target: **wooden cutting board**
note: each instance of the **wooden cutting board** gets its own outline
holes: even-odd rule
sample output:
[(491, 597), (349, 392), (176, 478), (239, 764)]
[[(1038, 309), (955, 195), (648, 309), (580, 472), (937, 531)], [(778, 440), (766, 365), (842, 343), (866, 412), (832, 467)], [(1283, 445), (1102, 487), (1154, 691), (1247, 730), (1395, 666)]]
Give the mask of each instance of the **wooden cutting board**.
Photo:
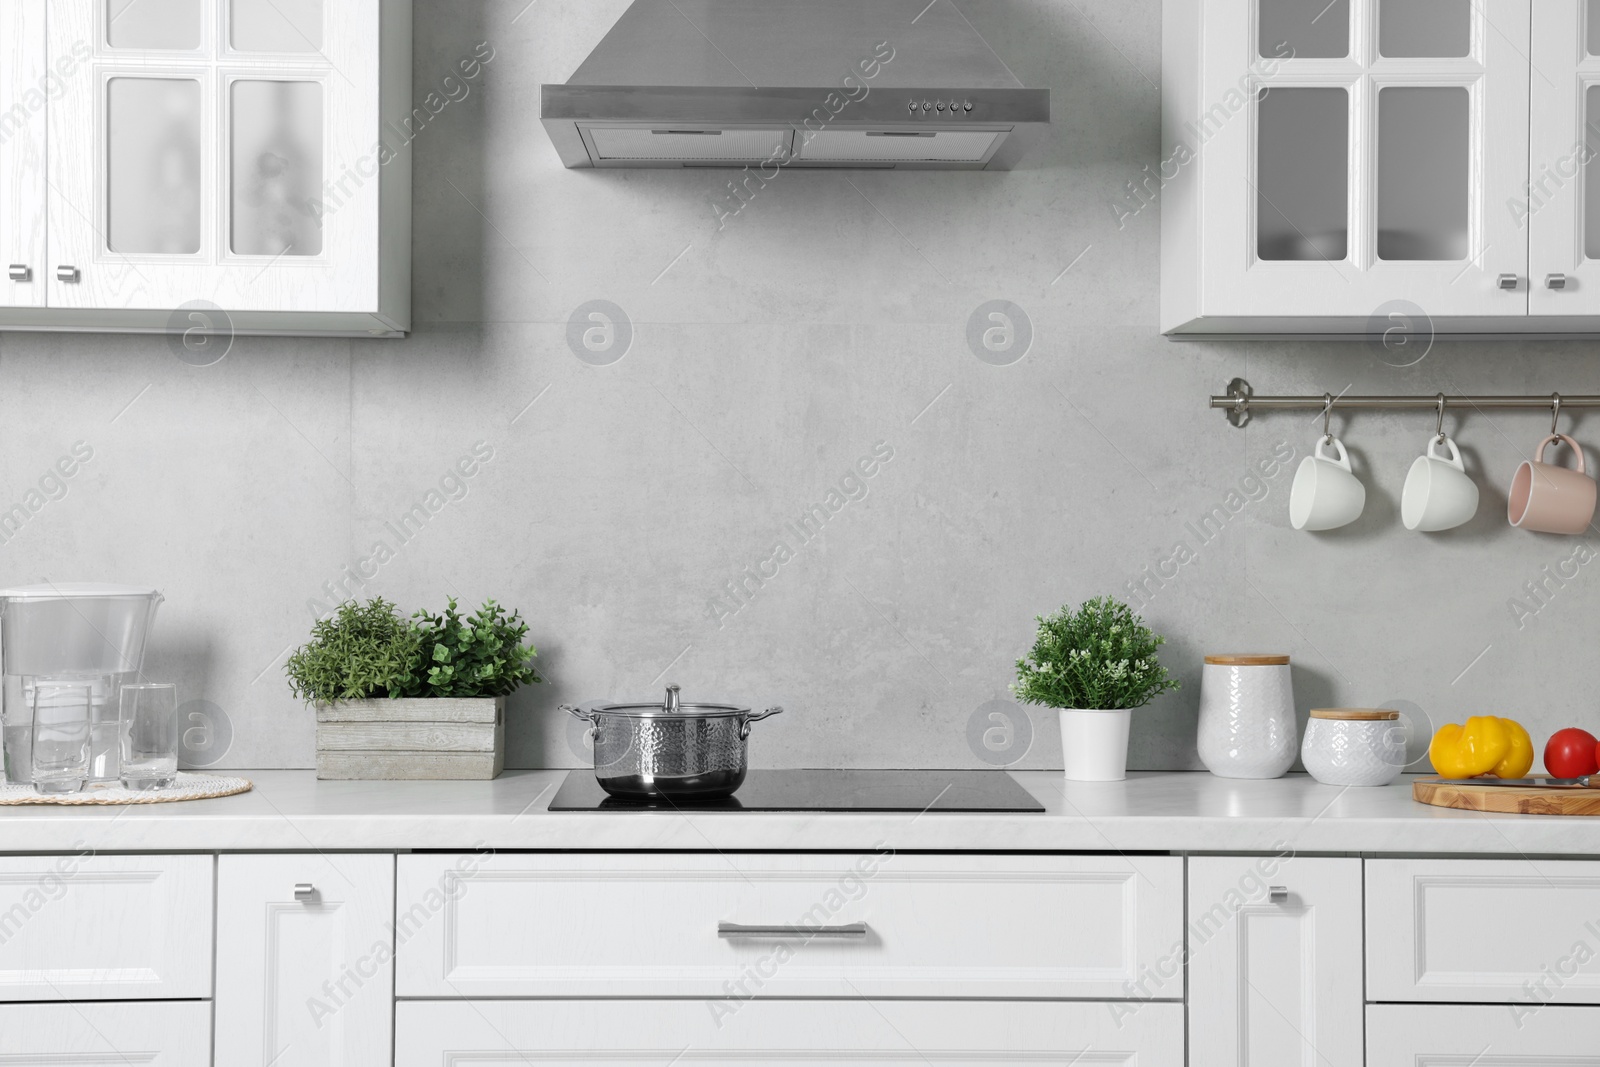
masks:
[(1511, 787), (1445, 784), (1436, 779), (1418, 779), (1413, 784), (1413, 799), (1422, 803), (1442, 807), (1500, 813), (1550, 815), (1580, 815), (1600, 816), (1600, 789), (1553, 787)]

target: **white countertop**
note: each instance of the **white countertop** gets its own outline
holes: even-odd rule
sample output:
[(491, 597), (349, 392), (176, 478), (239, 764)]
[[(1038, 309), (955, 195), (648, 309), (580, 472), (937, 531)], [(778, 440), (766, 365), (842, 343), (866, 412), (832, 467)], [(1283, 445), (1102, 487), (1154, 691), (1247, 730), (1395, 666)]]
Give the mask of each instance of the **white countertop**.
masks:
[(1410, 799), (1410, 777), (1381, 789), (1327, 787), (1301, 775), (1266, 781), (1227, 780), (1201, 772), (1138, 772), (1122, 783), (1071, 783), (1052, 771), (1013, 774), (1048, 809), (1042, 814), (870, 814), (714, 812), (549, 812), (548, 804), (567, 771), (508, 771), (493, 782), (317, 782), (312, 771), (239, 771), (256, 783), (252, 792), (213, 800), (119, 807), (20, 806), (0, 808), (0, 852), (139, 851), (498, 849), (677, 850), (862, 850), (886, 845), (897, 850), (1224, 852), (1269, 851), (1600, 856), (1600, 818), (1498, 815), (1428, 807)]

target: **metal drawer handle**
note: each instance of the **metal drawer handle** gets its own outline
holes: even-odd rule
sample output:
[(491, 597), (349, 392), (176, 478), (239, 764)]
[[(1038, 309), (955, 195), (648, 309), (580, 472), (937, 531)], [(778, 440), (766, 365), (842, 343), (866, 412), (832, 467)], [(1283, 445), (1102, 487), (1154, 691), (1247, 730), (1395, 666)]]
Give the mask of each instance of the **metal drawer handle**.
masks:
[(1559, 273), (1552, 273), (1546, 275), (1545, 282), (1546, 288), (1550, 290), (1561, 291), (1565, 289), (1567, 285), (1567, 278), (1565, 274)]
[(1518, 275), (1511, 273), (1499, 274), (1497, 281), (1498, 287), (1504, 291), (1516, 291), (1519, 287), (1520, 279)]
[(60, 265), (57, 269), (57, 277), (60, 282), (75, 283), (79, 280), (79, 271), (75, 266), (67, 265)]
[(1272, 904), (1282, 904), (1287, 903), (1289, 896), (1289, 891), (1287, 887), (1283, 886), (1269, 886), (1269, 899)]
[(31, 268), (24, 264), (9, 264), (9, 279), (15, 282), (28, 282), (31, 278)]
[(309, 902), (317, 897), (317, 892), (315, 886), (310, 883), (297, 883), (294, 888), (293, 895), (296, 900)]
[(776, 925), (745, 925), (719, 921), (717, 931), (718, 938), (812, 939), (817, 938), (859, 939), (867, 937), (868, 927), (865, 921), (836, 926)]

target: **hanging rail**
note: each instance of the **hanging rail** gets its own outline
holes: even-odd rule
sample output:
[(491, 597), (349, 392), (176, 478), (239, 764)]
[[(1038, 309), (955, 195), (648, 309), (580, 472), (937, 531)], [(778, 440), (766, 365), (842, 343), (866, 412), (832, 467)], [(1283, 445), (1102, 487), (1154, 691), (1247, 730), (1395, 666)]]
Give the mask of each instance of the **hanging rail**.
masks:
[(1210, 408), (1226, 410), (1229, 422), (1236, 427), (1247, 426), (1254, 411), (1298, 410), (1317, 411), (1348, 409), (1403, 410), (1443, 410), (1451, 407), (1461, 409), (1548, 410), (1600, 408), (1600, 395), (1487, 395), (1475, 396), (1438, 394), (1413, 396), (1375, 395), (1256, 396), (1247, 380), (1236, 378), (1229, 383), (1227, 394), (1210, 397)]

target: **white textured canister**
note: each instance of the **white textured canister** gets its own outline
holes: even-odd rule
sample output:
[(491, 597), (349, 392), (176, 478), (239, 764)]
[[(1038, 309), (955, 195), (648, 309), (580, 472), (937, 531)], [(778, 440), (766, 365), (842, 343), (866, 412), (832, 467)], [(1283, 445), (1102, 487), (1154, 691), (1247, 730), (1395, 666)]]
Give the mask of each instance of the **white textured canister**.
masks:
[(1234, 654), (1205, 656), (1202, 676), (1197, 746), (1201, 760), (1211, 772), (1224, 778), (1267, 779), (1283, 776), (1293, 763), (1299, 749), (1289, 655)]
[(1406, 763), (1406, 733), (1395, 711), (1383, 709), (1316, 709), (1311, 711), (1302, 749), (1302, 760), (1308, 772), (1318, 781), (1328, 785), (1372, 787), (1387, 785), (1400, 774)]

